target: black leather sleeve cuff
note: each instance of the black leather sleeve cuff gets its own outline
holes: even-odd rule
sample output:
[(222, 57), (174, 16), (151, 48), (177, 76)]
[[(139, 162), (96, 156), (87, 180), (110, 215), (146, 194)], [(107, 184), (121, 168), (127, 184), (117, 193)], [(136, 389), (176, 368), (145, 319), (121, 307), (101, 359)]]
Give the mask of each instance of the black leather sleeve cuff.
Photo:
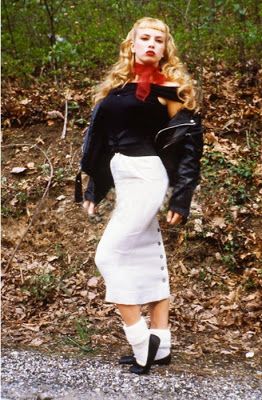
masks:
[(84, 193), (84, 200), (87, 200), (95, 203), (95, 188), (93, 179), (90, 176), (87, 187)]

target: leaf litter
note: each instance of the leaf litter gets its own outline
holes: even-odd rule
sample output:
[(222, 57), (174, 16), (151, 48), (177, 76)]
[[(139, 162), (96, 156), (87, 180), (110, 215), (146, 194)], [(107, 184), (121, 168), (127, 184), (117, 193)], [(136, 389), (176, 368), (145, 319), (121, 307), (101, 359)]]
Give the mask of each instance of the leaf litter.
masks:
[[(99, 215), (89, 219), (83, 208), (73, 202), (74, 178), (77, 171), (83, 134), (79, 129), (77, 120), (87, 121), (91, 110), (85, 104), (91, 88), (75, 89), (72, 80), (69, 100), (78, 103), (78, 111), (69, 112), (69, 129), (65, 140), (60, 139), (64, 106), (62, 93), (52, 87), (21, 89), (19, 96), (15, 85), (6, 93), (3, 106), (5, 133), (2, 145), (25, 142), (43, 146), (52, 161), (55, 171), (49, 195), (33, 226), (29, 230), (14, 258), (10, 269), (6, 275), (4, 269), (16, 244), (29, 221), (45, 188), (48, 176), (48, 165), (43, 156), (28, 146), (18, 149), (3, 147), (2, 192), (3, 232), (2, 236), (3, 252), (2, 294), (3, 316), (2, 336), (3, 344), (38, 347), (45, 349), (59, 349), (78, 350), (87, 345), (92, 351), (113, 349), (117, 352), (126, 346), (120, 316), (114, 305), (104, 303), (105, 286), (94, 264), (95, 249), (113, 209), (114, 193), (110, 192), (99, 208)], [(262, 306), (261, 287), (262, 273), (260, 261), (261, 255), (261, 163), (258, 156), (261, 104), (258, 85), (250, 86), (250, 70), (242, 78), (229, 71), (224, 77), (222, 65), (219, 74), (205, 68), (203, 81), (204, 101), (205, 148), (202, 163), (202, 181), (194, 196), (191, 217), (186, 226), (173, 228), (165, 223), (165, 210), (160, 211), (160, 221), (169, 264), (171, 291), (170, 319), (174, 352), (190, 359), (201, 359), (208, 354), (237, 355), (258, 365), (261, 355), (261, 312)], [(253, 81), (257, 83), (259, 71)]]

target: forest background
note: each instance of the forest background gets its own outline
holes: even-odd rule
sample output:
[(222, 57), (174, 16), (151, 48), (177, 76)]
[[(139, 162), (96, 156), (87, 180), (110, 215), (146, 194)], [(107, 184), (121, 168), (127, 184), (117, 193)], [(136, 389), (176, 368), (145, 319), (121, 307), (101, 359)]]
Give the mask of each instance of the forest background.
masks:
[(34, 0), (12, 1), (2, 0), (2, 74), (3, 102), (2, 178), (3, 314), (3, 343), (8, 346), (27, 345), (46, 349), (63, 348), (94, 352), (115, 344), (116, 352), (123, 339), (120, 319), (114, 306), (103, 303), (104, 284), (93, 262), (95, 249), (113, 207), (114, 192), (110, 193), (100, 206), (98, 216), (88, 219), (81, 208), (73, 202), (74, 180), (80, 158), (83, 130), (88, 123), (91, 110), (90, 93), (92, 86), (102, 78), (106, 69), (117, 60), (120, 44), (138, 17), (149, 16), (160, 18), (168, 24), (178, 46), (180, 57), (198, 84), (205, 131), (205, 147), (202, 162), (202, 180), (193, 200), (191, 216), (186, 226), (171, 228), (165, 224), (164, 208), (159, 214), (169, 261), (172, 298), (170, 315), (177, 357), (200, 360), (211, 354), (236, 355), (246, 358), (255, 365), (259, 362), (261, 325), (261, 217), (261, 174), (260, 147), (261, 121), (261, 45), (262, 5), (259, 0), (178, 0), (174, 1), (160, 0), (86, 0), (81, 1), (57, 0)]

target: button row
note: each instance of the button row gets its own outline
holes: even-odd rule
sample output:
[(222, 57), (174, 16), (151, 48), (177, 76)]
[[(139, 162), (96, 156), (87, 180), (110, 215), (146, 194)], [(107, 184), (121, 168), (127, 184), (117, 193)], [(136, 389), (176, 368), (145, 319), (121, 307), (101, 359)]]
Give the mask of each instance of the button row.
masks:
[[(165, 283), (166, 282), (166, 278), (162, 278), (162, 282)], [(162, 272), (165, 268), (164, 266), (161, 266), (161, 267)], [(160, 258), (162, 259), (165, 257), (162, 255), (160, 255)], [(161, 244), (160, 240), (158, 243), (159, 247)], [(160, 228), (158, 228), (157, 231), (160, 232)]]

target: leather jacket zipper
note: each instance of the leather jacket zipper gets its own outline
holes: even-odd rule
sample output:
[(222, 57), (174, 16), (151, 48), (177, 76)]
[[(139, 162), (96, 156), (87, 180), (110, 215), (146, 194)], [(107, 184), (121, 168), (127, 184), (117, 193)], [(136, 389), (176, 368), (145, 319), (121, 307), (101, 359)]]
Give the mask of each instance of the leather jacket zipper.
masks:
[(160, 133), (161, 133), (168, 130), (183, 126), (192, 126), (196, 125), (196, 124), (195, 120), (194, 122), (190, 123), (189, 122), (175, 125), (170, 127), (165, 128), (161, 130), (157, 133), (155, 137), (155, 141), (157, 141), (157, 139)]

